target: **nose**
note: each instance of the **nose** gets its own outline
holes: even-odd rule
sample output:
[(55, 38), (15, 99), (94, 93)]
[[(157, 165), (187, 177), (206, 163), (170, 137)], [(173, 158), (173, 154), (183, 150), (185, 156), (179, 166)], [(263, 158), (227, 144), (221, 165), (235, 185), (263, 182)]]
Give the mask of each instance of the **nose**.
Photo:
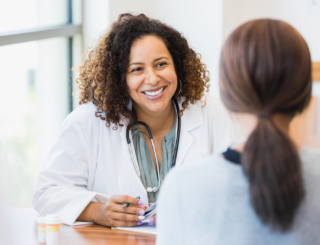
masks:
[(146, 83), (150, 85), (156, 85), (160, 80), (160, 79), (155, 70), (153, 69), (149, 69), (146, 76)]

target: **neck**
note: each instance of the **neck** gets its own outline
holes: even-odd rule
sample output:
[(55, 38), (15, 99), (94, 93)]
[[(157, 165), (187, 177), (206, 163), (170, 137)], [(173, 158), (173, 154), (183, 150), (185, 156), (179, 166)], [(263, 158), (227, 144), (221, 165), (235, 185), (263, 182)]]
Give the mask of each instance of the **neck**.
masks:
[[(137, 120), (146, 123), (149, 127), (153, 135), (162, 134), (160, 133), (166, 132), (171, 130), (174, 124), (175, 118), (175, 111), (174, 106), (172, 101), (170, 101), (165, 109), (165, 110), (158, 112), (152, 112), (143, 108), (142, 108), (134, 102), (133, 103), (133, 107), (137, 116)], [(139, 129), (144, 130), (144, 126), (138, 125)]]
[[(246, 139), (248, 138), (254, 129), (255, 129), (259, 119), (254, 115), (250, 114), (240, 113), (238, 113), (236, 117), (238, 117), (236, 121), (237, 127), (235, 127), (235, 134), (237, 139), (239, 139), (244, 140), (241, 142), (240, 140), (239, 144), (234, 147), (238, 152), (242, 152), (244, 148)], [(289, 137), (289, 127), (291, 119), (291, 117), (281, 114), (276, 114), (274, 115), (273, 115), (271, 120), (272, 120), (278, 129), (279, 129)], [(296, 144), (297, 151), (298, 149), (299, 151), (300, 147), (301, 146)]]

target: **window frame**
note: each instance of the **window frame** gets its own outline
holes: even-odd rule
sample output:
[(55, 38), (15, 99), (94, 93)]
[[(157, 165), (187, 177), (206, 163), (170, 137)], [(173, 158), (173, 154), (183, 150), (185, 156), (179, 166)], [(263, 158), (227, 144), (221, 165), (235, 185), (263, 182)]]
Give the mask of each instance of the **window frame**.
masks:
[(67, 0), (68, 10), (68, 20), (65, 24), (45, 27), (41, 27), (7, 32), (0, 32), (0, 46), (4, 46), (9, 45), (21, 43), (59, 37), (68, 37), (68, 82), (69, 80), (68, 93), (69, 97), (68, 102), (68, 110), (70, 113), (73, 109), (73, 98), (72, 94), (73, 90), (73, 76), (72, 72), (73, 62), (73, 37), (78, 34), (82, 34), (82, 24), (73, 24), (73, 7), (72, 0)]

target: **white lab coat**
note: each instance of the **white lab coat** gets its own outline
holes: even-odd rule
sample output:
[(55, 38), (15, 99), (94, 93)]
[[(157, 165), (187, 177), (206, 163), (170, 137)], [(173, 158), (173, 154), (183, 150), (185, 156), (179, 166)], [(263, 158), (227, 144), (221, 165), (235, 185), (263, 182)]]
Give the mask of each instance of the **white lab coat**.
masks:
[[(62, 126), (60, 134), (53, 146), (47, 158), (41, 165), (35, 181), (33, 199), (33, 206), (41, 216), (49, 214), (58, 214), (64, 224), (72, 225), (90, 201), (107, 202), (109, 197), (113, 195), (128, 195), (133, 197), (140, 196), (143, 203), (147, 206), (148, 202), (146, 190), (136, 172), (132, 163), (126, 138), (126, 127), (120, 127), (116, 130), (112, 129), (113, 125), (106, 127), (105, 122), (95, 116), (96, 107), (91, 102), (81, 106), (68, 115)], [(205, 96), (206, 106), (202, 107), (203, 103), (199, 101), (184, 111), (181, 120), (180, 142), (176, 162), (176, 167), (183, 165), (195, 164), (200, 163), (202, 159), (214, 153), (218, 154), (225, 150), (229, 144), (230, 134), (226, 111), (219, 100), (209, 96)]]

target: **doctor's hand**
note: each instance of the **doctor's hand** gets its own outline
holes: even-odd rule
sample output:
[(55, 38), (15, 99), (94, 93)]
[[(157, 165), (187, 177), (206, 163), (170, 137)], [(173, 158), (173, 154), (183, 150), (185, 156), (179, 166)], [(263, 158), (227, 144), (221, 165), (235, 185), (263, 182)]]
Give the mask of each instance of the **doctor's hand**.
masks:
[[(118, 227), (136, 226), (142, 224), (141, 220), (144, 219), (144, 212), (146, 208), (140, 200), (126, 195), (119, 195), (117, 196), (112, 196), (106, 204), (101, 206), (99, 214), (97, 217), (96, 223), (107, 226)], [(123, 203), (127, 203), (133, 204), (127, 207), (123, 207)]]
[(151, 226), (156, 225), (156, 213), (155, 215), (151, 217), (148, 221), (148, 225)]

